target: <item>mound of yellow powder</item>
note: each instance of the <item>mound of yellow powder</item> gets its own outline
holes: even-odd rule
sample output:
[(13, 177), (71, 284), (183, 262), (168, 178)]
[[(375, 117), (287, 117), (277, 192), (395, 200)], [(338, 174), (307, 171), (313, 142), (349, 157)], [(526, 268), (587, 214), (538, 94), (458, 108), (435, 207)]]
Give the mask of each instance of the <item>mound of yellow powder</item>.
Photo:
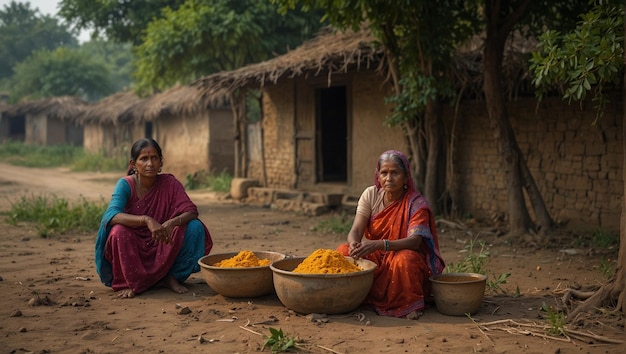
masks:
[(293, 271), (294, 273), (307, 274), (341, 274), (361, 271), (362, 269), (348, 260), (340, 253), (334, 250), (326, 249), (318, 249), (300, 263)]
[(240, 268), (253, 267), (266, 266), (270, 263), (269, 259), (258, 259), (252, 251), (240, 251), (237, 255), (231, 258), (225, 259), (214, 264), (212, 266), (227, 268)]

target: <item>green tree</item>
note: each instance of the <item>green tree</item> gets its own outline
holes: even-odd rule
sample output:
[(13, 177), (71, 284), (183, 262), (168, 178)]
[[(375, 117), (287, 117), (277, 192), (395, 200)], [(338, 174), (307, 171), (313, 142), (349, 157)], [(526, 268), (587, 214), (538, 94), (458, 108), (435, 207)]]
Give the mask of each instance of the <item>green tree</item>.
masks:
[(0, 12), (0, 79), (6, 79), (12, 75), (14, 65), (20, 62), (37, 50), (52, 50), (60, 46), (77, 46), (77, 40), (66, 26), (62, 25), (57, 19), (46, 15), (41, 15), (38, 9), (31, 8), (28, 2), (23, 3), (11, 1), (8, 5), (4, 5)]
[(186, 1), (184, 0), (137, 0), (129, 1), (107, 0), (60, 0), (59, 16), (63, 17), (70, 24), (78, 30), (91, 30), (94, 37), (102, 36), (111, 40), (122, 43), (132, 43), (137, 44), (141, 43), (141, 37), (148, 24), (154, 20), (162, 17), (162, 8), (176, 9)]
[(133, 62), (132, 45), (129, 43), (122, 44), (109, 40), (93, 39), (82, 44), (80, 50), (90, 57), (102, 59), (106, 66), (109, 74), (110, 89), (114, 92), (127, 90), (133, 86), (132, 75), (134, 69)]
[(67, 96), (77, 96), (87, 100), (94, 100), (112, 93), (107, 67), (102, 61), (87, 55), (80, 50), (61, 47), (52, 51), (44, 50), (35, 52), (32, 56), (16, 65), (15, 74), (12, 78), (12, 84), (11, 100), (15, 101), (20, 98), (38, 99), (44, 97)]
[(163, 9), (163, 17), (148, 24), (140, 45), (136, 48), (137, 68), (135, 75), (140, 91), (150, 93), (153, 89), (162, 90), (178, 82), (186, 83), (205, 75), (223, 70), (232, 70), (249, 63), (262, 61), (277, 53), (284, 53), (290, 47), (294, 47), (313, 35), (320, 25), (320, 16), (309, 14), (305, 16), (300, 13), (293, 13), (286, 16), (279, 15), (275, 6), (263, 1), (253, 0), (214, 0), (210, 1), (188, 0), (178, 10)]
[[(540, 97), (556, 86), (564, 88), (563, 97), (571, 101), (581, 101), (586, 99), (587, 94), (591, 93), (593, 100), (597, 103), (598, 117), (602, 117), (602, 111), (607, 100), (605, 89), (621, 84), (623, 111), (623, 126), (622, 139), (626, 143), (626, 71), (624, 67), (626, 62), (625, 45), (626, 8), (623, 1), (597, 0), (592, 10), (581, 15), (578, 27), (570, 32), (547, 31), (540, 38), (538, 49), (533, 55), (531, 67)], [(623, 314), (626, 309), (626, 198), (623, 198), (621, 221), (620, 244), (616, 271), (610, 281), (602, 286), (597, 292), (569, 313), (568, 321), (576, 321), (581, 313), (593, 313), (602, 308), (611, 308), (616, 312)], [(623, 154), (623, 184), (626, 192), (626, 148)]]

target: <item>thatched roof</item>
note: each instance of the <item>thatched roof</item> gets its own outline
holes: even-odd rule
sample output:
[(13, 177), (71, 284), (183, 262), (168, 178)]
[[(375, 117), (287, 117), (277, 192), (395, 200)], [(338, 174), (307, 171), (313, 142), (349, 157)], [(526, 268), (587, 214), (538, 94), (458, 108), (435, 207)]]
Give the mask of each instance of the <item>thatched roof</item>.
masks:
[(80, 116), (79, 119), (82, 124), (89, 122), (91, 123), (110, 124), (116, 125), (119, 121), (122, 114), (133, 107), (133, 105), (138, 104), (141, 100), (133, 91), (126, 91), (124, 92), (119, 92), (104, 98), (88, 106)]
[[(195, 81), (192, 85), (200, 88), (205, 96), (213, 99), (227, 97), (236, 90), (243, 87), (262, 87), (268, 84), (275, 84), (279, 79), (300, 76), (316, 76), (324, 74), (328, 76), (329, 86), (332, 74), (342, 73), (363, 67), (381, 69), (384, 64), (382, 46), (376, 40), (367, 26), (357, 32), (350, 31), (342, 32), (326, 27), (318, 36), (286, 54), (264, 62), (249, 65), (236, 70), (209, 75)], [(483, 53), (484, 34), (473, 38), (460, 48), (454, 56), (447, 74), (464, 96), (473, 98), (482, 97), (483, 77), (482, 57)], [(534, 92), (528, 67), (528, 57), (536, 45), (536, 40), (514, 33), (507, 42), (504, 55), (503, 72), (506, 94), (512, 96), (522, 93)]]
[(56, 118), (61, 120), (76, 121), (80, 115), (88, 105), (88, 103), (80, 98), (73, 96), (63, 96), (59, 97), (47, 98), (35, 101), (31, 101), (15, 104), (8, 107), (5, 112), (6, 114), (11, 116), (24, 115), (36, 115), (45, 114), (46, 116)]
[(200, 89), (205, 97), (209, 97), (213, 100), (228, 96), (232, 92), (244, 86), (257, 87), (262, 87), (267, 84), (275, 84), (279, 79), (300, 76), (317, 76), (321, 74), (327, 75), (329, 83), (333, 74), (344, 73), (355, 67), (368, 69), (377, 68), (382, 56), (382, 49), (376, 43), (368, 28), (356, 32), (349, 30), (345, 32), (336, 31), (330, 28), (325, 28), (314, 38), (304, 43), (295, 49), (273, 59), (258, 63), (245, 66), (236, 70), (219, 72), (194, 81), (191, 85)]
[(177, 85), (167, 90), (144, 99), (134, 105), (123, 114), (120, 118), (122, 122), (127, 122), (132, 121), (136, 122), (147, 121), (153, 121), (159, 119), (165, 119), (173, 117), (188, 116), (192, 116), (209, 109), (209, 102), (205, 99), (200, 90), (196, 87)]

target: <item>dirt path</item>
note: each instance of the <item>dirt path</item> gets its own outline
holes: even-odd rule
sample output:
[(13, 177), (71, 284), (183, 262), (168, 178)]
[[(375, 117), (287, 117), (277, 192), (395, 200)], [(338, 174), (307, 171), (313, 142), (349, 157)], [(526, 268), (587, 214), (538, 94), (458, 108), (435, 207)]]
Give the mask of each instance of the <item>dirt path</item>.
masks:
[[(191, 292), (180, 295), (165, 289), (150, 290), (134, 299), (118, 299), (112, 291), (99, 282), (93, 262), (94, 234), (69, 234), (45, 239), (37, 237), (34, 227), (27, 225), (12, 226), (0, 215), (0, 349), (2, 353), (40, 353), (197, 352), (242, 353), (261, 352), (270, 327), (282, 329), (286, 334), (303, 340), (303, 346), (313, 353), (398, 353), (402, 352), (497, 353), (623, 353), (624, 345), (606, 344), (596, 340), (566, 342), (532, 335), (542, 333), (538, 326), (549, 324), (541, 310), (542, 303), (556, 304), (563, 288), (597, 284), (602, 281), (599, 256), (563, 253), (558, 250), (517, 249), (500, 243), (492, 235), (479, 236), (490, 245), (489, 271), (495, 274), (510, 272), (512, 276), (501, 286), (507, 295), (488, 294), (479, 312), (471, 318), (445, 316), (430, 307), (419, 321), (382, 317), (364, 310), (365, 320), (360, 320), (354, 313), (332, 316), (319, 322), (286, 309), (274, 295), (250, 299), (229, 299), (218, 295), (204, 283), (199, 274), (195, 274), (186, 282)], [(244, 249), (275, 251), (304, 257), (317, 248), (334, 248), (345, 236), (312, 231), (325, 216), (315, 218), (246, 206), (205, 191), (190, 193), (199, 208), (201, 219), (208, 225), (215, 242), (213, 253), (238, 251)], [(28, 194), (53, 194), (71, 200), (81, 197), (108, 200), (119, 174), (75, 173), (62, 169), (32, 169), (0, 164), (0, 213), (8, 212), (11, 201)], [(456, 262), (464, 255), (463, 248), (476, 235), (440, 227), (439, 233), (443, 256), (448, 263)], [(616, 339), (624, 339), (624, 328), (614, 328), (607, 322), (591, 328), (596, 334)], [(537, 324), (530, 333), (506, 324), (480, 329), (478, 324), (506, 320)], [(180, 307), (190, 309), (189, 313), (180, 313)], [(28, 304), (36, 297), (43, 301)]]

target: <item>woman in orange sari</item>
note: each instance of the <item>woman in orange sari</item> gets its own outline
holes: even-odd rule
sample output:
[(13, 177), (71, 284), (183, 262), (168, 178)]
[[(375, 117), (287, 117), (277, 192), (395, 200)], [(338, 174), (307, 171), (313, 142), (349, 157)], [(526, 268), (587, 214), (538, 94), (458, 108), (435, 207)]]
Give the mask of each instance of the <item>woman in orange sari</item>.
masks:
[(372, 287), (363, 304), (367, 308), (371, 308), (380, 315), (418, 319), (425, 306), (425, 298), (430, 296), (430, 276), (441, 273), (445, 265), (440, 255), (434, 217), (425, 197), (416, 191), (406, 156), (397, 150), (385, 151), (379, 158), (375, 170), (375, 185), (366, 188), (359, 200), (353, 225), (347, 237), (347, 244), (340, 245), (337, 250), (347, 256), (367, 259), (377, 264)]

